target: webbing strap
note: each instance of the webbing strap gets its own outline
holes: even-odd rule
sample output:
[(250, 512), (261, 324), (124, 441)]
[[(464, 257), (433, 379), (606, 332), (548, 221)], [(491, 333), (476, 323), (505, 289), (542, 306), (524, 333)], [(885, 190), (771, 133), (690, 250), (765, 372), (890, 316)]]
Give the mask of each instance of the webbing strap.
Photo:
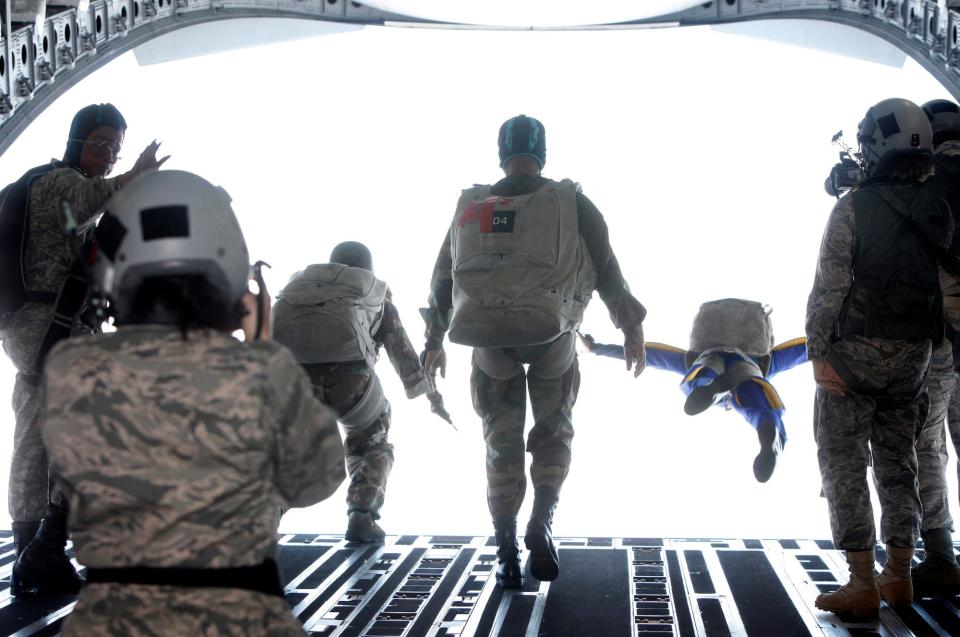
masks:
[(74, 325), (86, 299), (89, 287), (84, 266), (78, 258), (73, 264), (56, 298), (53, 317), (45, 333), (37, 354), (37, 361), (36, 366), (38, 375), (42, 371), (45, 360), (50, 351), (56, 343), (70, 337)]
[(277, 565), (272, 559), (267, 559), (257, 565), (225, 568), (134, 567), (120, 568), (88, 568), (86, 574), (87, 584), (112, 583), (157, 586), (170, 586), (188, 588), (229, 588), (250, 590), (274, 596), (283, 597), (283, 590)]

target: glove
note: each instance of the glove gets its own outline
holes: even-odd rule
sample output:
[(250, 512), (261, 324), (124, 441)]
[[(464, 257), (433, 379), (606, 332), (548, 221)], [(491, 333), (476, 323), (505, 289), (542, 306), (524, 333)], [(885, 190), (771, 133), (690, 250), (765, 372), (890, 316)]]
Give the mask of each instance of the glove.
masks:
[(458, 429), (454, 424), (448, 411), (444, 407), (442, 395), (438, 391), (434, 391), (427, 394), (427, 397), (431, 404), (431, 412), (435, 414), (447, 422), (456, 430)]

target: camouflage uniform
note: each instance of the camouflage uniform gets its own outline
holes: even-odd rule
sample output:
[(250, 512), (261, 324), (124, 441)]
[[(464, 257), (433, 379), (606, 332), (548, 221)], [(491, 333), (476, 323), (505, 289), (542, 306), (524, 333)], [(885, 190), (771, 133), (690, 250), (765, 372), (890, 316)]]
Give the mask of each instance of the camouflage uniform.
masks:
[[(930, 374), (929, 389), (931, 407), (927, 423), (917, 445), (920, 493), (923, 509), (922, 530), (937, 529), (953, 529), (953, 521), (949, 511), (949, 498), (946, 475), (949, 459), (944, 420), (947, 419), (955, 452), (960, 456), (960, 414), (957, 403), (960, 398), (955, 391), (958, 379), (953, 358), (953, 346), (946, 338), (935, 352)], [(954, 331), (960, 329), (960, 282), (941, 269), (940, 277), (944, 298), (945, 318)], [(960, 140), (947, 140), (935, 149), (936, 154), (960, 158)], [(960, 476), (960, 463), (958, 463), (958, 476)]]
[[(955, 372), (953, 377), (954, 387), (948, 407), (947, 420), (947, 424), (957, 463), (957, 470), (958, 480), (960, 480), (960, 374)], [(949, 464), (949, 462), (944, 462), (944, 470)]]
[[(12, 401), (16, 420), (9, 486), (9, 514), (14, 521), (35, 521), (42, 518), (48, 501), (47, 460), (37, 425), (37, 356), (40, 345), (53, 317), (54, 305), (47, 303), (27, 302), (4, 322), (2, 328), (3, 348), (18, 370)], [(68, 224), (64, 209), (69, 207), (75, 222), (81, 224), (91, 219), (116, 189), (116, 179), (87, 178), (79, 170), (52, 159), (58, 167), (37, 179), (31, 187), (28, 200), (27, 237), (24, 252), (24, 273), (27, 290), (58, 293), (75, 258), (74, 239), (67, 230)], [(90, 329), (76, 321), (73, 334), (91, 333)]]
[[(838, 549), (850, 551), (873, 550), (876, 538), (866, 473), (871, 451), (882, 511), (881, 534), (883, 541), (900, 548), (913, 547), (918, 539), (921, 511), (917, 485), (917, 458), (913, 447), (927, 417), (928, 399), (921, 387), (931, 360), (931, 343), (854, 336), (833, 337), (853, 282), (853, 263), (855, 248), (855, 213), (852, 193), (839, 200), (831, 213), (823, 238), (815, 280), (808, 300), (806, 322), (808, 355), (811, 360), (829, 360), (849, 386), (844, 396), (833, 396), (818, 387), (815, 430), (824, 494), (827, 498), (834, 542)], [(849, 317), (862, 321), (866, 318), (854, 304), (850, 304)]]
[(946, 479), (946, 471), (949, 461), (946, 439), (946, 429), (944, 425), (956, 384), (956, 373), (954, 369), (953, 348), (951, 341), (945, 338), (934, 351), (928, 380), (929, 411), (925, 425), (916, 443), (919, 494), (922, 505), (922, 516), (921, 531), (932, 529), (953, 529), (953, 522), (949, 507), (949, 497)]
[[(272, 342), (240, 343), (228, 335), (209, 330), (191, 332), (186, 339), (175, 327), (145, 325), (122, 327), (117, 333), (62, 342), (52, 351), (44, 371), (43, 436), (53, 463), (69, 490), (70, 524), (78, 560), (89, 568), (170, 567), (212, 569), (251, 566), (276, 557), (276, 533), (280, 508), (308, 506), (331, 495), (344, 478), (343, 451), (333, 413), (314, 399), (305, 374), (286, 349)], [(99, 583), (86, 585), (62, 632), (68, 635), (303, 635), (303, 631), (281, 598), (250, 590)]]
[[(535, 422), (526, 441), (526, 450), (532, 454), (531, 475), (534, 487), (545, 486), (559, 490), (569, 470), (573, 432), (572, 409), (576, 401), (580, 378), (573, 335), (569, 332), (552, 343), (536, 346), (474, 351), (471, 380), (471, 390), (474, 408), (482, 420), (487, 451), (487, 496), (489, 509), (494, 518), (516, 517), (523, 499), (526, 485), (523, 430), (526, 412), (526, 393), (528, 388)], [(601, 214), (587, 197), (577, 192), (578, 226), (598, 275), (596, 289), (609, 311), (614, 326), (627, 332), (639, 332), (646, 310), (631, 294), (610, 246), (607, 227)], [(440, 250), (431, 281), (430, 309), (425, 313), (427, 351), (440, 349), (449, 324), (452, 308), (451, 239), (448, 234)], [(491, 193), (496, 196), (517, 196), (533, 192), (548, 181), (541, 176), (510, 176), (492, 186)]]
[[(387, 441), (391, 414), (389, 401), (384, 400), (382, 412), (373, 423), (363, 429), (355, 430), (345, 426), (346, 433), (345, 442), (347, 468), (350, 480), (347, 496), (348, 512), (358, 511), (371, 513), (374, 519), (379, 519), (387, 482), (394, 460), (393, 445)], [(342, 416), (358, 404), (372, 382), (378, 382), (375, 371), (362, 361), (339, 363), (309, 364), (303, 366), (310, 378), (315, 396)], [(388, 291), (379, 328), (373, 336), (376, 343), (385, 347), (389, 358), (404, 386), (408, 398), (414, 398), (426, 392), (426, 384), (419, 358), (407, 335)]]

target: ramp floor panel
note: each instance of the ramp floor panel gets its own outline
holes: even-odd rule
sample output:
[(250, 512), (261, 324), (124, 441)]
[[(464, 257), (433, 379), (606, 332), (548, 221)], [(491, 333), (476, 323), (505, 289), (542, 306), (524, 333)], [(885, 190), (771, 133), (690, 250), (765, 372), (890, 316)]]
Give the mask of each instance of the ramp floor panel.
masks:
[[(960, 597), (926, 599), (898, 611), (883, 606), (878, 620), (851, 624), (814, 608), (813, 601), (820, 592), (833, 590), (847, 578), (844, 558), (828, 541), (791, 539), (641, 538), (558, 538), (561, 577), (552, 583), (534, 581), (525, 563), (526, 583), (521, 590), (505, 591), (495, 583), (496, 549), (489, 536), (391, 536), (383, 546), (354, 545), (335, 535), (288, 534), (281, 537), (279, 560), (291, 609), (311, 636), (446, 637), (555, 637), (578, 636), (627, 637), (843, 637), (960, 636)], [(13, 550), (11, 533), (0, 531), (0, 634), (21, 637), (55, 636), (73, 607), (73, 597), (19, 600), (8, 594)], [(878, 549), (878, 566), (886, 557)]]

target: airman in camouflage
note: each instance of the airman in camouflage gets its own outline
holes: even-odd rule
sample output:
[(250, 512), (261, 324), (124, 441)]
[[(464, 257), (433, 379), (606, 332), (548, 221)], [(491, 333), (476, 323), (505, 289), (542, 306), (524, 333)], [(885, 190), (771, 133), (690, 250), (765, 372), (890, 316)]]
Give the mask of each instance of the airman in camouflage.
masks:
[[(955, 527), (949, 509), (949, 494), (946, 475), (949, 459), (945, 425), (951, 406), (956, 399), (957, 374), (954, 356), (956, 330), (960, 328), (960, 284), (956, 277), (960, 260), (951, 259), (944, 263), (954, 274), (941, 267), (940, 278), (948, 337), (935, 350), (929, 376), (930, 414), (923, 432), (917, 443), (920, 497), (923, 509), (921, 532), (925, 554), (924, 560), (911, 571), (915, 594), (919, 596), (960, 593), (960, 568), (957, 564), (951, 534)], [(925, 186), (944, 196), (950, 204), (955, 218), (960, 214), (960, 193), (956, 184), (960, 178), (960, 106), (948, 100), (934, 100), (922, 106), (934, 131), (934, 152), (935, 174), (927, 180)], [(949, 422), (954, 449), (960, 452), (960, 424), (953, 415)]]
[[(53, 348), (43, 372), (42, 399), (43, 437), (53, 465), (70, 498), (70, 523), (77, 559), (87, 567), (87, 583), (63, 629), (64, 636), (304, 635), (284, 601), (276, 563), (276, 533), (281, 508), (308, 506), (331, 495), (344, 479), (343, 450), (334, 413), (314, 399), (308, 378), (287, 349), (269, 340), (269, 299), (263, 290), (259, 300), (246, 290), (250, 260), (226, 193), (188, 172), (159, 171), (143, 177), (116, 196), (100, 224), (100, 246), (93, 278), (110, 300), (119, 328), (114, 334), (70, 339)], [(170, 226), (190, 232), (144, 242), (147, 213), (175, 218)], [(229, 334), (241, 326), (247, 342), (239, 342)], [(164, 219), (153, 216), (154, 228)]]
[[(349, 521), (345, 536), (351, 542), (381, 542), (386, 535), (378, 523), (388, 478), (394, 462), (394, 447), (388, 440), (391, 418), (390, 402), (385, 398), (375, 368), (381, 346), (385, 348), (391, 363), (404, 386), (408, 399), (428, 393), (419, 357), (409, 340), (387, 286), (373, 275), (372, 257), (368, 248), (359, 242), (348, 241), (337, 245), (330, 256), (330, 263), (313, 265), (295, 275), (279, 294), (273, 310), (273, 338), (288, 347), (307, 372), (317, 398), (335, 410), (344, 426), (347, 468), (350, 478), (347, 499)], [(440, 394), (433, 394), (430, 401), (437, 402)]]
[[(504, 122), (499, 134), (500, 164), (507, 176), (492, 186), (477, 186), (464, 192), (454, 220), (442, 244), (432, 276), (429, 308), (423, 312), (426, 321), (425, 370), (433, 388), (437, 371), (444, 372), (443, 338), (450, 331), (452, 340), (474, 346), (471, 387), (474, 408), (482, 420), (486, 445), (487, 503), (492, 516), (498, 549), (497, 581), (504, 587), (522, 586), (516, 519), (526, 490), (525, 451), (532, 453), (531, 476), (535, 492), (533, 510), (524, 536), (535, 578), (550, 581), (559, 575), (559, 560), (552, 539), (552, 517), (571, 461), (572, 413), (580, 383), (574, 333), (582, 315), (576, 316), (576, 303), (586, 304), (594, 290), (598, 291), (616, 327), (624, 332), (627, 370), (635, 365), (638, 375), (644, 366), (642, 322), (646, 311), (630, 292), (610, 245), (606, 223), (594, 204), (571, 181), (556, 182), (541, 176), (546, 152), (543, 124), (522, 114)], [(479, 238), (469, 239), (479, 254), (456, 257), (465, 263), (456, 275), (479, 286), (483, 280), (492, 293), (477, 292), (476, 298), (500, 294), (497, 288), (524, 280), (543, 280), (525, 292), (505, 292), (497, 300), (479, 301), (455, 281), (455, 258), (462, 227)], [(535, 320), (525, 321), (522, 309), (569, 293), (562, 310), (529, 311), (529, 319), (560, 314), (558, 331), (546, 342), (527, 335)], [(482, 312), (501, 303), (510, 303), (529, 292), (512, 324), (492, 329), (493, 321), (470, 316), (471, 306)], [(483, 337), (502, 341), (497, 345), (478, 344), (483, 338), (453, 337), (457, 315), (465, 317), (463, 324), (492, 332)], [(556, 246), (534, 245), (537, 234), (570, 242), (570, 249), (545, 259), (539, 257)], [(527, 390), (535, 422), (524, 445)], [(568, 277), (546, 286), (559, 269), (570, 266)], [(536, 270), (555, 256), (559, 263), (554, 271)], [(541, 218), (544, 225), (533, 229), (522, 225)], [(498, 249), (490, 247), (511, 240), (515, 245)], [(584, 259), (580, 264), (567, 264), (578, 255)], [(457, 299), (468, 305), (455, 309)]]
[[(867, 179), (838, 201), (829, 218), (820, 251), (815, 280), (807, 305), (807, 346), (818, 388), (815, 433), (821, 472), (835, 546), (847, 552), (851, 580), (835, 592), (817, 597), (817, 608), (862, 617), (876, 616), (881, 598), (893, 606), (911, 603), (912, 591), (909, 568), (920, 525), (921, 509), (917, 485), (917, 458), (914, 446), (926, 420), (929, 403), (924, 385), (932, 354), (932, 343), (943, 335), (942, 299), (936, 262), (926, 245), (946, 245), (954, 228), (945, 201), (928, 196), (918, 183), (932, 172), (932, 130), (920, 107), (906, 100), (888, 99), (872, 107), (861, 123), (858, 137), (867, 167)], [(881, 507), (881, 534), (889, 558), (878, 581), (874, 569), (875, 532), (866, 475), (871, 451)]]
[[(212, 330), (190, 332), (186, 339), (176, 327), (131, 324), (110, 335), (67, 340), (52, 352), (44, 373), (43, 433), (52, 461), (69, 487), (72, 514), (70, 526), (78, 560), (90, 569), (127, 567), (217, 569), (255, 565), (275, 559), (278, 509), (310, 505), (331, 495), (343, 479), (343, 450), (333, 413), (314, 399), (308, 379), (287, 350), (270, 342), (243, 343)], [(87, 585), (64, 631), (64, 635), (201, 635), (216, 627), (216, 634), (303, 634), (283, 600), (259, 592), (228, 589), (198, 589), (187, 595), (164, 587), (130, 586), (115, 582)]]
[[(48, 488), (48, 461), (40, 436), (37, 396), (40, 369), (47, 350), (54, 340), (63, 336), (92, 333), (99, 326), (85, 325), (81, 320), (82, 307), (69, 308), (70, 315), (58, 320), (65, 323), (63, 335), (54, 336), (58, 327), (54, 319), (57, 295), (65, 285), (77, 256), (75, 228), (92, 220), (103, 204), (116, 190), (138, 174), (156, 168), (166, 160), (156, 160), (157, 143), (151, 144), (141, 155), (132, 170), (115, 178), (108, 179), (123, 140), (126, 124), (119, 112), (111, 104), (90, 105), (77, 113), (72, 123), (64, 159), (31, 170), (21, 181), (25, 189), (25, 241), (22, 247), (22, 278), (29, 295), (21, 307), (5, 318), (2, 325), (3, 348), (18, 370), (12, 399), (15, 418), (14, 442), (9, 481), (9, 508), (18, 556), (41, 527), (41, 518), (50, 518), (49, 526), (65, 518), (65, 502), (54, 487)], [(60, 577), (39, 564), (15, 569), (11, 590), (17, 596), (76, 589), (78, 581), (68, 562), (58, 556)], [(36, 578), (29, 575), (30, 567), (36, 571)]]

